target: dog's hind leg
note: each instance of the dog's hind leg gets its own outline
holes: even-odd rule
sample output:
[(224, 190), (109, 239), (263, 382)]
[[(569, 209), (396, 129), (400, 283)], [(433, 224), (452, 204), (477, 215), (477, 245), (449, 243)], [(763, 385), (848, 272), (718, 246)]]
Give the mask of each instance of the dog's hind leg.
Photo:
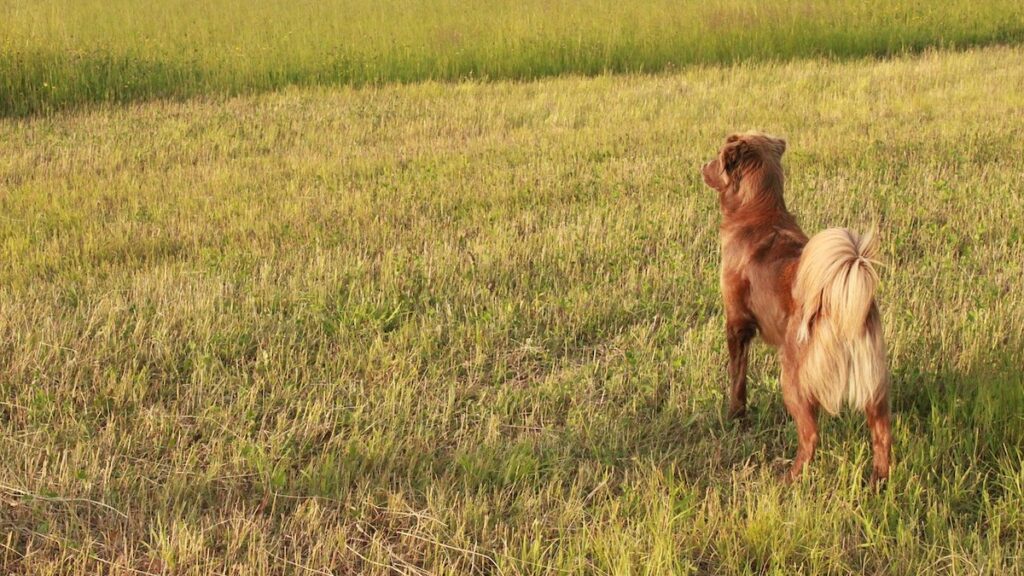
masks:
[(876, 486), (880, 482), (885, 481), (889, 475), (891, 446), (891, 431), (890, 414), (887, 397), (883, 394), (881, 398), (869, 403), (865, 409), (868, 426), (870, 430), (873, 455), (873, 472), (871, 478), (871, 485)]
[(747, 398), (746, 389), (746, 380), (749, 349), (752, 340), (756, 333), (756, 326), (749, 320), (745, 319), (727, 320), (726, 333), (728, 350), (730, 355), (728, 370), (730, 381), (730, 396), (729, 417), (733, 419), (742, 418), (746, 413)]
[(798, 447), (796, 456), (787, 476), (787, 480), (792, 481), (798, 479), (804, 468), (813, 458), (818, 440), (817, 411), (817, 404), (811, 399), (804, 396), (798, 382), (798, 372), (793, 364), (784, 358), (782, 374), (782, 393), (785, 406), (795, 422), (798, 438)]

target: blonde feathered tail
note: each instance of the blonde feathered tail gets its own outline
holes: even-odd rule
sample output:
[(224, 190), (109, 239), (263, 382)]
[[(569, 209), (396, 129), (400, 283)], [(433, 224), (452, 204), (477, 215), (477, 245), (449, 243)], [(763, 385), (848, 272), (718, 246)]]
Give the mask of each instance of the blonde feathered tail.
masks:
[(831, 414), (837, 414), (844, 403), (861, 410), (887, 392), (888, 376), (880, 316), (874, 300), (878, 279), (875, 267), (878, 250), (876, 236), (872, 231), (862, 236), (842, 227), (822, 231), (811, 238), (804, 249), (799, 262), (793, 290), (798, 309), (797, 344), (803, 349), (798, 374), (801, 388)]

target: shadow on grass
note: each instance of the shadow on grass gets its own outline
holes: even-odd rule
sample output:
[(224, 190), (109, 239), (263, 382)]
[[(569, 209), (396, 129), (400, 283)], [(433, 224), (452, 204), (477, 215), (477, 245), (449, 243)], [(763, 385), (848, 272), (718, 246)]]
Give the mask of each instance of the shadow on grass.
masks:
[[(675, 405), (664, 391), (656, 388), (628, 406), (612, 403), (590, 413), (587, 418), (544, 430), (508, 431), (498, 439), (487, 443), (441, 447), (423, 443), (400, 455), (354, 447), (309, 466), (285, 490), (333, 497), (375, 485), (382, 487), (404, 486), (422, 494), (437, 484), (473, 492), (499, 492), (536, 489), (553, 482), (569, 486), (590, 481), (580, 471), (617, 478), (643, 467), (660, 469), (700, 490), (721, 486), (737, 474), (757, 479), (765, 469), (776, 475), (787, 468), (796, 446), (795, 431), (775, 386), (754, 382), (750, 417), (745, 424), (726, 420), (723, 402), (709, 400), (691, 411)], [(1024, 413), (1021, 374), (1013, 368), (1019, 352), (997, 351), (965, 373), (951, 370), (928, 374), (906, 364), (893, 370), (894, 461), (903, 476), (918, 476), (923, 483), (937, 486), (949, 481), (944, 476), (958, 466), (973, 469), (979, 480), (998, 467), (1008, 447), (1020, 446), (1024, 440), (1019, 414)], [(864, 451), (862, 466), (865, 480), (870, 468), (869, 441), (862, 413), (846, 412), (838, 417), (821, 416), (823, 449), (849, 455)], [(811, 465), (817, 468), (828, 466), (820, 460)]]
[(670, 45), (651, 50), (645, 43), (607, 46), (598, 41), (582, 51), (562, 38), (527, 45), (505, 59), (491, 59), (478, 53), (425, 53), (408, 62), (396, 57), (350, 53), (327, 53), (313, 64), (233, 68), (190, 60), (186, 54), (176, 54), (168, 58), (154, 58), (131, 53), (116, 54), (97, 49), (57, 52), (41, 50), (0, 54), (0, 117), (27, 117), (103, 104), (118, 104), (165, 99), (182, 99), (209, 94), (223, 96), (258, 93), (293, 86), (363, 86), (431, 81), (496, 80), (527, 81), (562, 75), (596, 76), (605, 74), (670, 73), (683, 67), (816, 58), (847, 60), (917, 54), (929, 49), (959, 49), (1024, 42), (1024, 29), (1010, 21), (992, 31), (967, 33), (955, 39), (909, 33), (877, 38), (859, 37), (854, 32), (803, 30), (804, 40), (767, 49), (763, 43), (738, 36), (739, 42), (725, 38), (708, 46)]

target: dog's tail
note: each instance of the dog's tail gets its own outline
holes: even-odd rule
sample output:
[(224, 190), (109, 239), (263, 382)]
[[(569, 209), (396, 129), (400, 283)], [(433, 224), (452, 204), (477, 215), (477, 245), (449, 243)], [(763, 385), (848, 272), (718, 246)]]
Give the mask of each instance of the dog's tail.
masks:
[(822, 231), (809, 240), (800, 258), (793, 290), (798, 309), (797, 344), (804, 348), (798, 375), (801, 389), (814, 398), (831, 414), (838, 413), (844, 402), (858, 409), (863, 409), (871, 402), (878, 402), (887, 391), (888, 377), (881, 323), (874, 299), (878, 280), (875, 268), (878, 246), (875, 232), (870, 232), (862, 236), (848, 229), (835, 228)]

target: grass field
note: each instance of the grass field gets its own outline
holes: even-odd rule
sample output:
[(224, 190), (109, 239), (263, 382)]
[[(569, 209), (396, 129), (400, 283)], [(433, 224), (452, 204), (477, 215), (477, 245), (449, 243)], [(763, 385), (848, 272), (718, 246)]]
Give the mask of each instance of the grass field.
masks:
[[(1024, 49), (999, 47), (878, 61), (750, 63), (652, 76), (572, 77), (539, 81), (297, 89), (235, 98), (211, 97), (0, 120), (0, 564), (12, 574), (170, 573), (175, 574), (1009, 574), (1021, 572), (1024, 484), (1024, 280)], [(725, 352), (717, 273), (717, 206), (697, 172), (730, 130), (766, 129), (787, 137), (788, 200), (806, 229), (880, 222), (885, 258), (881, 296), (894, 380), (894, 472), (887, 490), (877, 495), (863, 485), (870, 464), (866, 432), (857, 414), (823, 420), (822, 449), (804, 481), (790, 488), (774, 480), (795, 450), (795, 434), (779, 399), (776, 361), (761, 347), (752, 362), (752, 421), (746, 430), (724, 420)]]
[(285, 2), (281, 0), (211, 0), (206, 2), (119, 0), (0, 0), (0, 115), (27, 115), (94, 102), (125, 102), (162, 97), (182, 97), (211, 93), (241, 94), (293, 85), (352, 85), (469, 78), (526, 79), (569, 73), (664, 71), (688, 65), (817, 56), (841, 58), (899, 53), (937, 46), (956, 47), (1024, 40), (1024, 5), (1018, 0), (953, 0), (939, 3), (916, 0), (839, 2), (828, 0), (775, 0), (639, 1), (582, 0), (574, 2), (541, 0), (403, 0), (384, 2), (345, 0)]

